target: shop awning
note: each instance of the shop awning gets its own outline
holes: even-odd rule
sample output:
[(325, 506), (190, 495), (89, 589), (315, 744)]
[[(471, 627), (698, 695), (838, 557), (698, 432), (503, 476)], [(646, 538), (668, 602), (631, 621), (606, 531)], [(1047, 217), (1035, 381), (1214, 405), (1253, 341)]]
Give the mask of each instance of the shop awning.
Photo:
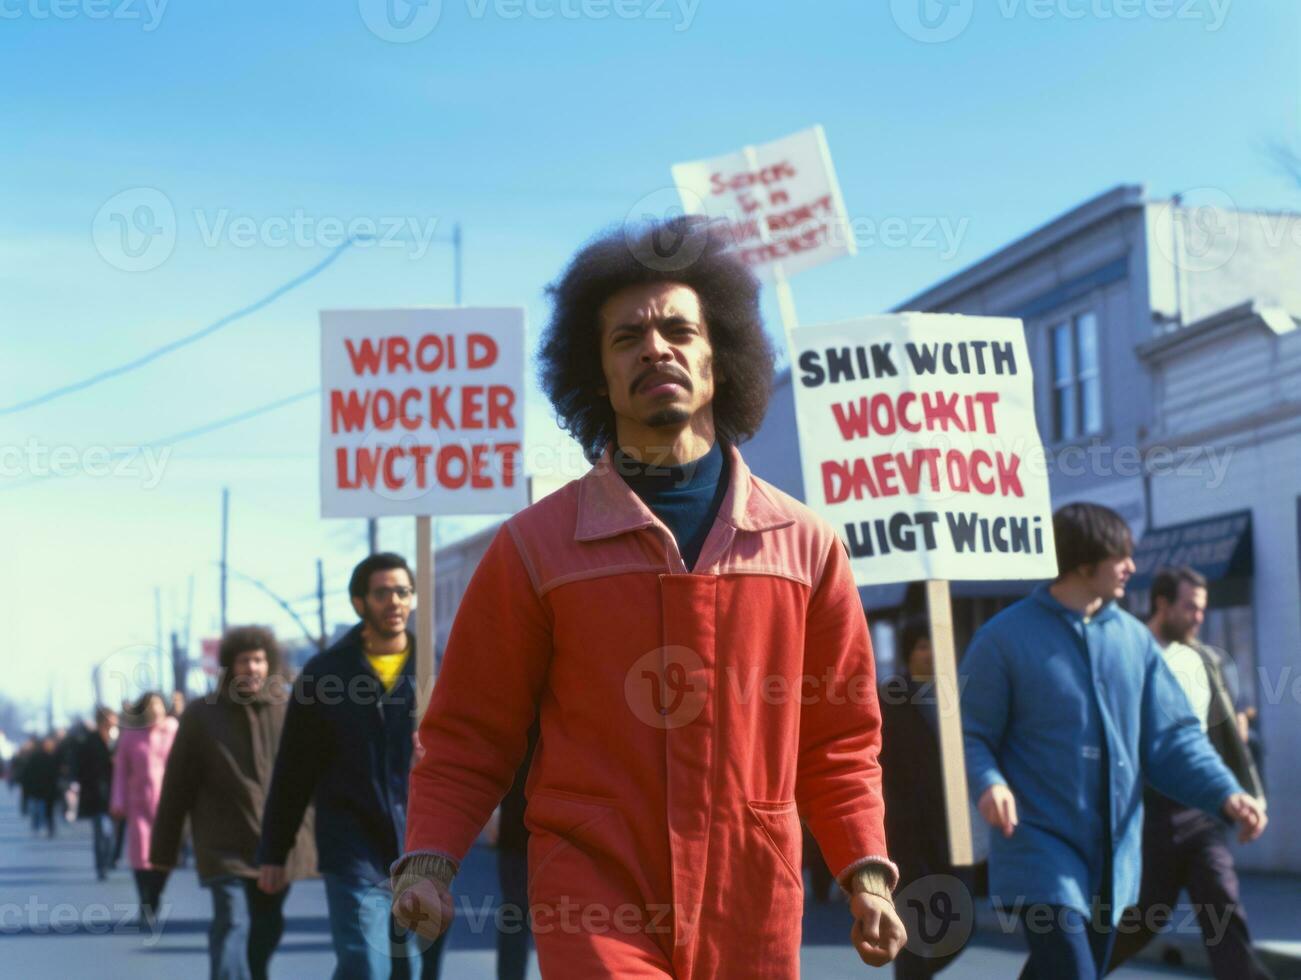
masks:
[(1148, 530), (1135, 550), (1136, 574), (1130, 579), (1129, 588), (1144, 589), (1149, 587), (1156, 572), (1164, 567), (1187, 565), (1201, 572), (1211, 583), (1251, 578), (1253, 570), (1251, 511), (1241, 511)]

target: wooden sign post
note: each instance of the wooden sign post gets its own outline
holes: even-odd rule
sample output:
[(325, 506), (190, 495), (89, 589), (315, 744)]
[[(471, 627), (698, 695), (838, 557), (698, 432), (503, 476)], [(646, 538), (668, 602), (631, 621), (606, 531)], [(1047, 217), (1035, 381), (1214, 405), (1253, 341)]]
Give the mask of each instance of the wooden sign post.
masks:
[(422, 515), (416, 517), (416, 658), (417, 705), (416, 710), (417, 725), (423, 717), (431, 697), (435, 678), (435, 624), (434, 573), (435, 557), (432, 538), (432, 516)]
[(940, 753), (950, 861), (954, 866), (967, 866), (975, 862), (968, 804), (968, 788), (965, 765), (950, 591), (948, 580), (928, 580), (925, 584), (930, 637), (933, 657), (934, 693), (937, 703)]

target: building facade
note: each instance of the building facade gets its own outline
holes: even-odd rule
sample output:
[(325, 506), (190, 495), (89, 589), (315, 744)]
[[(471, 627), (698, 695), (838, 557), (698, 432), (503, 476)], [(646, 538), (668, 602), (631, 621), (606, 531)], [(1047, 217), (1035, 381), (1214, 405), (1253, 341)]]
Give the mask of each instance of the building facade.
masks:
[(1166, 467), (1151, 477), (1149, 555), (1140, 547), (1139, 587), (1157, 564), (1168, 561), (1196, 565), (1211, 577), (1211, 612), (1202, 630), (1203, 639), (1231, 653), (1237, 666), (1241, 701), (1259, 714), (1256, 722), (1272, 825), (1262, 840), (1238, 852), (1239, 865), (1268, 870), (1301, 870), (1301, 848), (1292, 829), (1301, 824), (1301, 772), (1293, 763), (1292, 753), (1301, 742), (1301, 335), (1298, 318), (1284, 308), (1248, 301), (1152, 341), (1139, 350), (1153, 378), (1154, 416), (1144, 451), (1145, 458), (1168, 457), (1192, 446), (1219, 463), (1214, 469)]

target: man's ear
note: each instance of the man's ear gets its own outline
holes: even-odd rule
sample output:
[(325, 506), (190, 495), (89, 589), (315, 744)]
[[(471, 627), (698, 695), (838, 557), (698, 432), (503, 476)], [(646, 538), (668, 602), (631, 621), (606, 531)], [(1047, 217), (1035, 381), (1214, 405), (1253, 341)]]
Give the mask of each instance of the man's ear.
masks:
[(352, 605), (359, 618), (364, 618), (365, 614), (365, 608), (364, 599), (353, 596), (350, 599)]

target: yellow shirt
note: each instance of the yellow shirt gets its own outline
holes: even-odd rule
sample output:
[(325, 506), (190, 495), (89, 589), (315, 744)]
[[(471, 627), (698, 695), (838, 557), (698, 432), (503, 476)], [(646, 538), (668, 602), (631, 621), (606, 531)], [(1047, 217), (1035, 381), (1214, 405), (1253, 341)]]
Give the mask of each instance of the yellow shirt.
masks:
[(399, 652), (391, 654), (366, 654), (369, 665), (382, 682), (386, 691), (392, 690), (402, 671), (409, 653), (409, 646)]

